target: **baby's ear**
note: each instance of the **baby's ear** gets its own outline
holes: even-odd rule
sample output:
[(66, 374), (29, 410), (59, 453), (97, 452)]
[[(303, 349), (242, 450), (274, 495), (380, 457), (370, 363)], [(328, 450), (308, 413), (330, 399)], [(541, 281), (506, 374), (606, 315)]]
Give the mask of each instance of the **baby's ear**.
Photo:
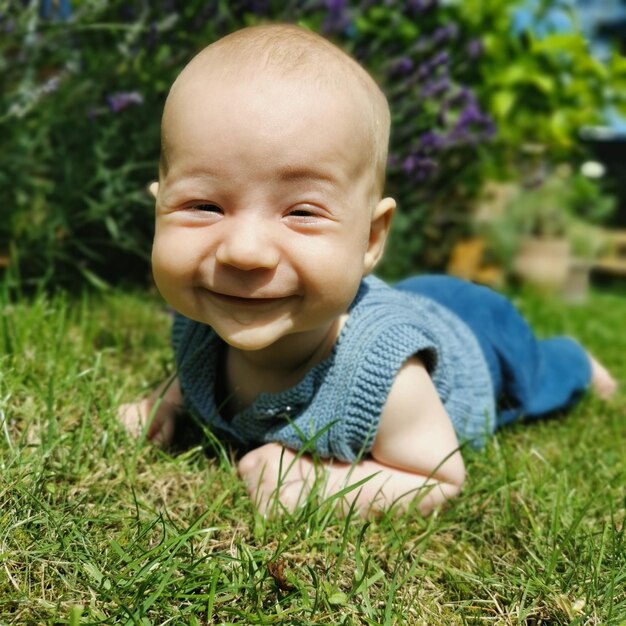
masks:
[(368, 245), (364, 260), (364, 274), (367, 275), (372, 271), (382, 256), (385, 244), (391, 225), (392, 218), (397, 204), (393, 198), (388, 197), (380, 200), (376, 206), (371, 219), (370, 233)]
[(159, 187), (159, 183), (156, 181), (154, 181), (149, 184), (147, 188), (150, 194), (156, 199), (158, 193)]

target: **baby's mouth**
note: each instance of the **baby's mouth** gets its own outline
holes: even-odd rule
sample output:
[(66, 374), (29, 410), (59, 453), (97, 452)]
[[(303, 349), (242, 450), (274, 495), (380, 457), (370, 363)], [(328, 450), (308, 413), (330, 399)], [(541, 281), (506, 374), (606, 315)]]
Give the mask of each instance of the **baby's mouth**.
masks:
[(215, 291), (210, 291), (211, 295), (220, 301), (228, 304), (241, 306), (252, 307), (274, 304), (275, 303), (285, 300), (286, 296), (274, 297), (248, 297), (225, 294)]

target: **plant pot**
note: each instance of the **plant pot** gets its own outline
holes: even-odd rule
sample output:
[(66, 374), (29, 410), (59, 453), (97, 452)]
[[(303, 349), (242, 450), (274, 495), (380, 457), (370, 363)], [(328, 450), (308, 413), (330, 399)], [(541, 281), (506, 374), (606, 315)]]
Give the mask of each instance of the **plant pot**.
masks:
[(563, 289), (569, 274), (571, 261), (570, 245), (568, 241), (564, 239), (537, 238), (526, 238), (520, 246), (513, 262), (513, 272), (521, 281), (540, 288), (557, 291)]
[(590, 282), (590, 276), (592, 267), (592, 263), (586, 260), (574, 257), (571, 261), (567, 279), (565, 283), (563, 293), (564, 297), (568, 302), (575, 303), (581, 303), (585, 302), (588, 294)]

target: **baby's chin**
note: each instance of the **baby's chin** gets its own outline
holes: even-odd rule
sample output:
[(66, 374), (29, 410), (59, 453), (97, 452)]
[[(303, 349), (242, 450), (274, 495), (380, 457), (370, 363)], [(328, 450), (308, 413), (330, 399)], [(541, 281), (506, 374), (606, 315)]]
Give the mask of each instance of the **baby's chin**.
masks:
[(291, 325), (287, 323), (282, 324), (258, 325), (240, 326), (234, 329), (213, 326), (214, 330), (226, 344), (235, 349), (248, 352), (259, 351), (273, 346), (292, 333)]

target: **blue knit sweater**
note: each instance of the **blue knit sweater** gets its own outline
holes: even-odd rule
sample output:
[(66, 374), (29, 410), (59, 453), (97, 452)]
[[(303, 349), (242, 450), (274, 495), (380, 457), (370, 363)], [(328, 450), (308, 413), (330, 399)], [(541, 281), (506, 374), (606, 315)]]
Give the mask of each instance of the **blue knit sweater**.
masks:
[(382, 410), (398, 371), (407, 359), (418, 354), (426, 365), (460, 440), (480, 446), (495, 427), (494, 394), (488, 368), (473, 332), (455, 315), (428, 298), (395, 290), (373, 276), (364, 279), (350, 308), (348, 318), (330, 355), (310, 370), (296, 386), (275, 394), (261, 393), (253, 404), (227, 421), (220, 415), (215, 400), (215, 386), (224, 344), (210, 327), (177, 315), (174, 323), (173, 338), (180, 384), (187, 408), (208, 425), (217, 436), (224, 436), (246, 446), (254, 446), (276, 441), (297, 450), (309, 439), (322, 457), (333, 457), (350, 462), (371, 451)]

